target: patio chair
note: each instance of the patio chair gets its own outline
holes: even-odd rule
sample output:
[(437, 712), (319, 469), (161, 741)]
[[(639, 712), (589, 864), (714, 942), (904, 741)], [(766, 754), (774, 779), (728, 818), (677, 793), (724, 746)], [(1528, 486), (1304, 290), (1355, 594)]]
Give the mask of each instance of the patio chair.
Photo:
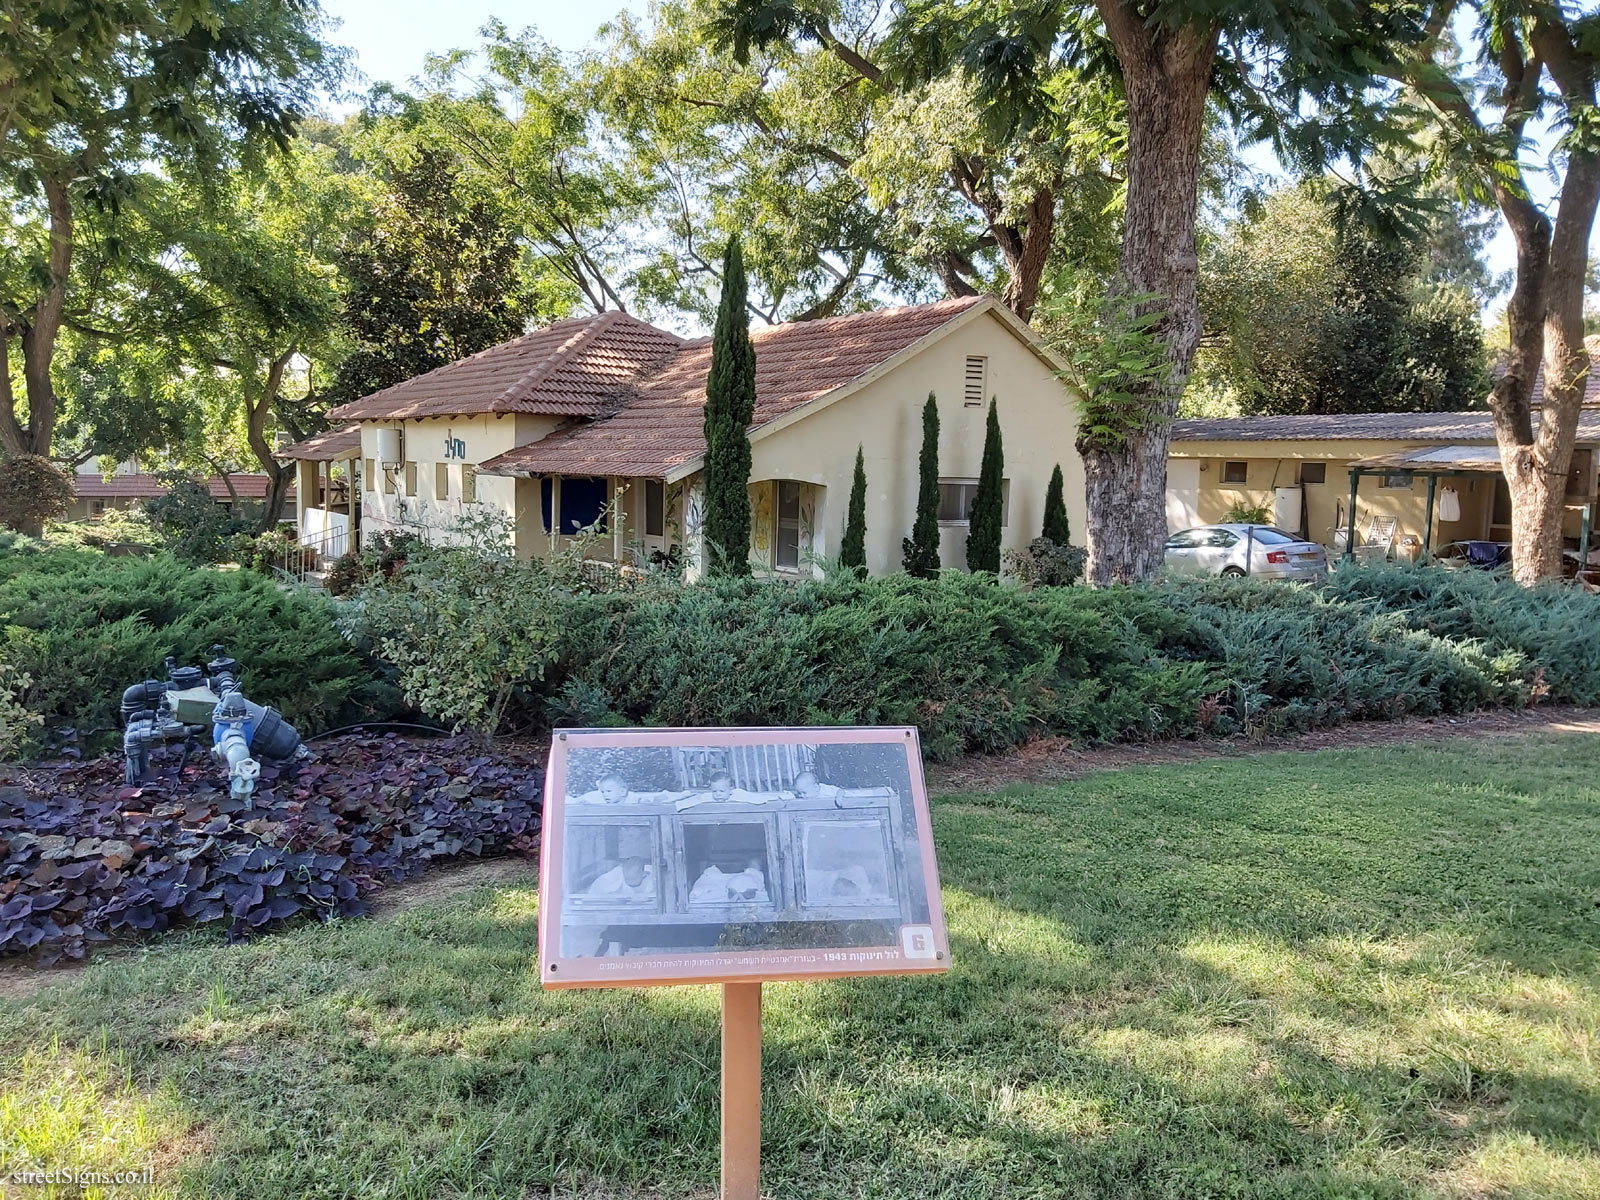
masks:
[(1387, 562), (1392, 552), (1399, 522), (1395, 516), (1373, 514), (1370, 520), (1368, 528), (1357, 551), (1359, 560), (1364, 564)]

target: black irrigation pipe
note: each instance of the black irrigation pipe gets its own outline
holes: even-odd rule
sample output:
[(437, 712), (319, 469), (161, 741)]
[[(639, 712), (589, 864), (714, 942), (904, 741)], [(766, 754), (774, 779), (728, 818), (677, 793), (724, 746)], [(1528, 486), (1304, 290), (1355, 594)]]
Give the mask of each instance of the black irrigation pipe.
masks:
[(360, 730), (382, 730), (401, 729), (422, 731), (435, 736), (449, 736), (451, 731), (443, 728), (413, 723), (389, 721), (356, 723), (320, 732), (303, 739), (306, 744), (342, 733)]

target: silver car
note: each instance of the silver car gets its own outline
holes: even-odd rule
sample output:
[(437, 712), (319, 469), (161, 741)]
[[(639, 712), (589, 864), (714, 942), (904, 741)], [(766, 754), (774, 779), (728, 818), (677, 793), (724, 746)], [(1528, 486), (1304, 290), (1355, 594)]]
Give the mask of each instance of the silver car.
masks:
[(1276, 527), (1256, 524), (1219, 524), (1192, 528), (1172, 534), (1165, 543), (1165, 563), (1176, 572), (1298, 580), (1316, 580), (1327, 572), (1326, 550), (1321, 544), (1302, 540)]

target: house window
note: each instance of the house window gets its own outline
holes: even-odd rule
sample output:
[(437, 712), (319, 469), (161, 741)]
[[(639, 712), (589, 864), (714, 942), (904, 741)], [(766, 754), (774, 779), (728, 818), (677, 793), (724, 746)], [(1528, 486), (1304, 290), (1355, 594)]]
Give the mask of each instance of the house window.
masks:
[(664, 537), (665, 497), (665, 484), (664, 480), (646, 479), (643, 484), (644, 496), (644, 535), (651, 537)]
[[(556, 476), (544, 476), (541, 480), (541, 510), (544, 532), (572, 535), (593, 526), (596, 532), (603, 533), (608, 531), (607, 509), (609, 497), (608, 480), (604, 477), (562, 476), (556, 488)], [(559, 490), (559, 530), (552, 526), (552, 517)]]
[(1403, 490), (1412, 490), (1414, 481), (1411, 475), (1401, 472), (1383, 474), (1379, 484), (1380, 489)]
[(1299, 483), (1304, 484), (1325, 484), (1327, 464), (1323, 462), (1301, 462), (1299, 470)]
[(987, 356), (967, 356), (965, 360), (964, 395), (964, 407), (982, 407), (987, 389)]
[(91, 513), (95, 516), (102, 516), (106, 510), (106, 502), (102, 499), (96, 499), (91, 502)]
[[(939, 483), (940, 495), (939, 522), (948, 525), (969, 525), (970, 512), (979, 482), (974, 479), (941, 479)], [(1002, 479), (1002, 527), (1009, 524), (1009, 479)]]
[(405, 487), (405, 493), (407, 497), (416, 497), (418, 490), (418, 464), (413, 461), (409, 461), (404, 464)]
[(438, 462), (435, 466), (435, 477), (434, 482), (435, 498), (442, 501), (449, 499), (449, 476), (448, 463)]
[(460, 468), (461, 478), (461, 501), (468, 504), (476, 503), (476, 469), (472, 464), (463, 463)]
[(388, 496), (396, 493), (396, 478), (393, 468), (380, 465), (379, 472), (382, 478), (382, 492)]
[(375, 464), (373, 459), (364, 459), (365, 481), (365, 491), (370, 492), (375, 491)]
[(775, 565), (780, 569), (796, 570), (799, 566), (801, 531), (800, 497), (801, 487), (797, 481), (782, 480), (777, 482), (777, 498), (775, 524)]
[(1248, 462), (1241, 460), (1223, 461), (1221, 477), (1221, 482), (1225, 484), (1246, 484), (1248, 476)]

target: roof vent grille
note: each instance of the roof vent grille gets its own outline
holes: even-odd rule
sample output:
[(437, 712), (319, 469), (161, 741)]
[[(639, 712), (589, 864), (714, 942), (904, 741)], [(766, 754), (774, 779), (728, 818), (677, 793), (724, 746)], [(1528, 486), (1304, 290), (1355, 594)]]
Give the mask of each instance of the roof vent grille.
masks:
[(987, 356), (967, 356), (965, 362), (964, 407), (982, 407), (986, 390)]

